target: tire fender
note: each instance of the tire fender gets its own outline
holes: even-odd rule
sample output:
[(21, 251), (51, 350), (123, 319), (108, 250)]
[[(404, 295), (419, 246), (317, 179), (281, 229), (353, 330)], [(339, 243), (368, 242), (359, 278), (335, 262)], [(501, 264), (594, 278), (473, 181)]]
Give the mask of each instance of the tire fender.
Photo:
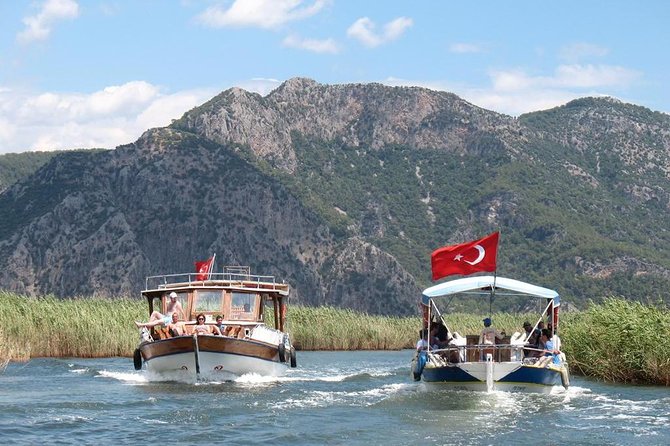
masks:
[(290, 366), (291, 368), (295, 368), (297, 365), (296, 355), (296, 351), (295, 348), (292, 347), (290, 351)]
[(134, 366), (135, 370), (140, 370), (142, 369), (143, 361), (139, 348), (138, 348), (134, 350), (133, 358)]
[(285, 358), (286, 349), (284, 344), (283, 342), (278, 344), (278, 349), (279, 359), (281, 363), (286, 362), (286, 356)]

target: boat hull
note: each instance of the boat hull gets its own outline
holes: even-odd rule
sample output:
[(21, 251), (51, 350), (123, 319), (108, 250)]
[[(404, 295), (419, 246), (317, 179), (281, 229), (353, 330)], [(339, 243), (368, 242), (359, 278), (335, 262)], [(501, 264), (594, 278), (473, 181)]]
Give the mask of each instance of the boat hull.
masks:
[(227, 379), (251, 373), (267, 376), (282, 376), (288, 367), (288, 363), (281, 360), (279, 347), (251, 340), (205, 335), (203, 336), (182, 336), (141, 344), (139, 349), (148, 371), (156, 374), (173, 375), (189, 375)]
[(491, 390), (530, 393), (549, 393), (556, 387), (567, 387), (567, 369), (563, 367), (538, 367), (518, 362), (490, 362), (491, 379), (489, 384), (487, 377), (489, 370), (486, 362), (471, 362), (446, 365), (435, 365), (427, 364), (420, 377), (424, 382), (455, 390), (487, 391)]

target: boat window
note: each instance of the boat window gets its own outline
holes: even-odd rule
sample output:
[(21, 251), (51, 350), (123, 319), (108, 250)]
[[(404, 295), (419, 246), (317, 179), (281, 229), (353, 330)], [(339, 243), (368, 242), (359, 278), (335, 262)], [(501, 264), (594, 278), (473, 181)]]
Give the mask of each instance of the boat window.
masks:
[(255, 320), (255, 307), (257, 296), (256, 294), (233, 292), (231, 300), (231, 312), (229, 319), (238, 320)]
[(222, 297), (223, 295), (221, 290), (197, 290), (196, 295), (194, 313), (205, 312), (220, 312), (222, 307)]
[[(179, 315), (180, 320), (186, 317), (187, 306), (188, 304), (188, 292), (176, 292), (177, 296), (176, 301), (179, 302), (182, 308), (183, 314)], [(169, 296), (172, 292), (172, 291), (164, 293), (162, 297), (164, 305), (161, 305), (155, 308), (167, 315), (167, 310), (169, 303), (170, 305), (171, 300)]]

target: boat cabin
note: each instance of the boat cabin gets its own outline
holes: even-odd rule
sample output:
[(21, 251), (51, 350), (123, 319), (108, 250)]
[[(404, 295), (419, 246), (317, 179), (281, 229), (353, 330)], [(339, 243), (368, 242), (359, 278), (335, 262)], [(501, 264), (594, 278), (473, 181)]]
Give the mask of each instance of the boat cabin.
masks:
[[(177, 320), (184, 323), (185, 334), (190, 334), (189, 328), (196, 324), (196, 315), (204, 314), (206, 324), (215, 324), (217, 315), (223, 316), (223, 323), (227, 328), (226, 335), (234, 337), (245, 337), (256, 326), (265, 324), (265, 319), (269, 317), (275, 330), (284, 331), (286, 304), (288, 299), (289, 285), (284, 283), (278, 283), (273, 276), (251, 275), (248, 267), (224, 267), (223, 273), (209, 273), (205, 280), (200, 280), (202, 275), (197, 273), (152, 276), (147, 278), (145, 289), (142, 294), (148, 301), (150, 315), (155, 311), (167, 316), (172, 293), (176, 293), (176, 301), (180, 304), (182, 311)], [(154, 333), (163, 337), (159, 327)]]

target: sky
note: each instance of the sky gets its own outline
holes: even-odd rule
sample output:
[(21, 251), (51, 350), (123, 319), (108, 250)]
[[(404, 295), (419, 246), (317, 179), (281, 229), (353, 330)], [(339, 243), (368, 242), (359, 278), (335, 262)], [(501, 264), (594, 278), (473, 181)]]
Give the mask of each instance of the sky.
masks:
[(0, 153), (81, 148), (112, 148), (135, 141), (146, 129), (165, 126), (190, 109), (235, 86), (265, 95), (292, 77), (307, 77), (324, 84), (381, 83), (391, 86), (417, 86), (451, 92), (480, 107), (513, 116), (558, 106), (581, 96), (608, 96), (666, 113), (670, 112), (670, 0), (570, 0), (552, 1), (530, 0), (225, 0), (0, 0)]

